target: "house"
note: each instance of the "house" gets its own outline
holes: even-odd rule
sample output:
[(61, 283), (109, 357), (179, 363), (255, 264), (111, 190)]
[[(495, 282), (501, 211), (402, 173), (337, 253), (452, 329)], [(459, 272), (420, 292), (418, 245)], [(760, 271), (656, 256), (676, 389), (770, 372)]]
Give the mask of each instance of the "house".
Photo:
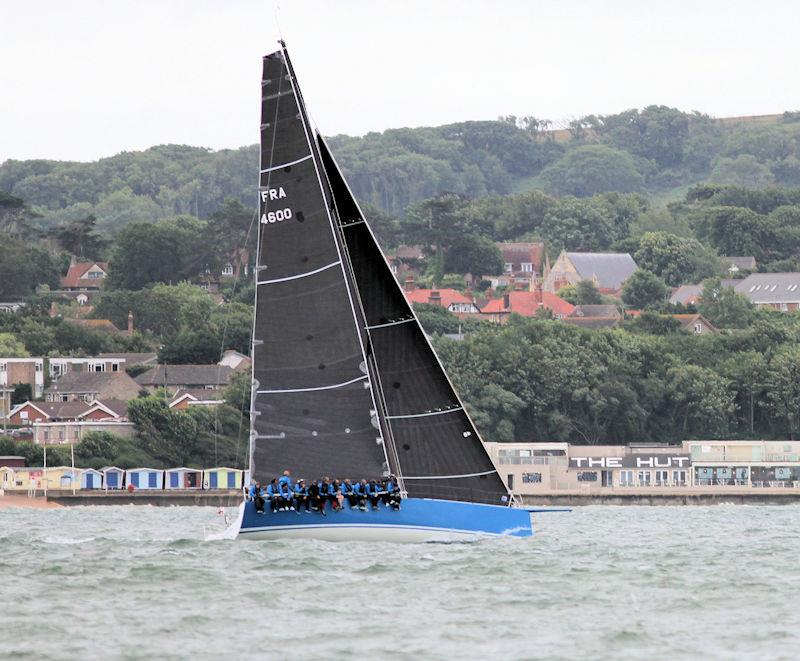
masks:
[(26, 463), (25, 457), (16, 455), (2, 455), (0, 458), (0, 467), (13, 468), (20, 468), (25, 467)]
[(30, 425), (36, 422), (72, 420), (77, 420), (81, 414), (86, 413), (90, 408), (89, 404), (80, 400), (51, 402), (35, 400), (24, 402), (16, 406), (9, 414), (9, 423), (15, 425)]
[(174, 395), (168, 407), (178, 410), (184, 410), (191, 406), (216, 406), (224, 403), (221, 390), (207, 390), (203, 389), (189, 390), (185, 390), (179, 389)]
[(494, 289), (498, 286), (511, 286), (515, 289), (528, 290), (532, 289), (532, 283), (542, 276), (549, 266), (546, 262), (545, 247), (540, 241), (532, 243), (496, 243), (497, 247), (500, 251), (503, 263), (503, 275), (499, 277), (495, 276), (483, 276), (483, 279), (492, 281)]
[(226, 365), (235, 370), (246, 370), (250, 368), (252, 363), (251, 359), (247, 356), (235, 350), (230, 349), (225, 351), (224, 350), (221, 360), (217, 363), (220, 365)]
[[(695, 284), (682, 285), (675, 289), (670, 297), (669, 302), (673, 304), (696, 305), (701, 301), (703, 288), (703, 283)], [(721, 279), (721, 288), (733, 288), (743, 280), (738, 279)]]
[(103, 476), (103, 472), (93, 469), (83, 469), (80, 478), (80, 489), (98, 489), (102, 488)]
[(153, 352), (136, 352), (134, 353), (98, 353), (97, 358), (101, 360), (110, 362), (119, 361), (120, 365), (125, 369), (141, 366), (153, 366), (157, 364), (157, 353)]
[(103, 485), (105, 490), (116, 489), (124, 489), (124, 483), (125, 471), (121, 468), (110, 466), (112, 467), (104, 467), (100, 469), (103, 477)]
[(527, 317), (534, 317), (542, 309), (550, 310), (555, 318), (562, 318), (571, 314), (574, 309), (573, 305), (552, 293), (539, 290), (533, 291), (513, 291), (505, 294), (500, 298), (490, 300), (481, 310), (481, 314), (486, 315), (493, 323), (503, 324), (507, 322), (509, 316), (514, 313)]
[(61, 288), (66, 291), (98, 291), (102, 286), (104, 281), (108, 274), (109, 266), (107, 262), (78, 262), (72, 261), (66, 275), (61, 278)]
[(165, 388), (173, 394), (180, 390), (219, 390), (225, 387), (229, 382), (234, 370), (227, 365), (159, 365), (137, 376), (135, 380), (139, 388), (144, 388), (152, 392), (159, 388)]
[(201, 489), (203, 484), (203, 471), (199, 469), (194, 469), (183, 467), (171, 469), (165, 471), (165, 480), (164, 489)]
[(687, 331), (694, 334), (718, 334), (719, 330), (700, 314), (673, 314), (668, 315), (680, 322), (682, 328)]
[(790, 312), (800, 309), (800, 273), (794, 272), (786, 273), (754, 273), (737, 282), (734, 288), (736, 292), (744, 295), (758, 308), (774, 309), (784, 312)]
[(23, 301), (0, 301), (0, 313), (6, 312), (11, 313), (16, 313), (23, 309), (27, 304)]
[(637, 265), (629, 253), (583, 253), (562, 251), (543, 281), (543, 288), (547, 291), (555, 293), (564, 286), (575, 285), (580, 281), (587, 280), (592, 281), (601, 292), (615, 294), (620, 291), (624, 283), (636, 270)]
[(240, 489), (242, 486), (242, 471), (230, 468), (221, 467), (219, 468), (205, 469), (204, 476), (203, 487), (209, 489)]
[(113, 322), (107, 319), (92, 319), (70, 318), (64, 318), (65, 323), (88, 330), (93, 331), (111, 334), (120, 334), (125, 335), (130, 333), (121, 331)]
[(461, 318), (471, 315), (476, 315), (481, 312), (475, 304), (473, 298), (457, 290), (448, 288), (432, 289), (418, 289), (412, 281), (407, 281), (404, 292), (409, 303), (420, 303), (440, 306), (447, 309)]
[(123, 420), (111, 419), (107, 420), (69, 420), (49, 422), (34, 422), (31, 427), (33, 432), (33, 442), (44, 445), (73, 444), (79, 443), (86, 434), (92, 432), (108, 432), (117, 436), (125, 438), (132, 438), (135, 431), (133, 423)]
[(246, 277), (248, 274), (249, 250), (242, 248), (236, 250), (229, 254), (226, 260), (220, 264), (219, 268), (213, 270), (208, 267), (198, 276), (197, 283), (202, 289), (212, 294), (218, 293), (223, 283), (237, 280), (242, 276)]
[(755, 257), (751, 256), (724, 256), (720, 258), (726, 264), (728, 272), (733, 275), (743, 270), (754, 271), (757, 269), (757, 263)]
[(6, 358), (0, 357), (0, 420), (8, 415), (12, 407), (11, 402), (15, 387), (20, 384), (25, 384), (30, 386), (32, 396), (37, 399), (42, 397), (44, 386), (44, 360), (40, 358)]
[(126, 471), (126, 485), (132, 486), (136, 489), (147, 490), (159, 490), (163, 489), (163, 480), (164, 472), (158, 469), (146, 468), (135, 468)]
[(128, 401), (137, 397), (141, 388), (126, 372), (69, 372), (63, 375), (45, 391), (45, 400), (50, 402), (79, 400), (89, 403), (96, 401), (115, 400)]
[(622, 315), (617, 306), (610, 304), (578, 304), (569, 316), (572, 317), (597, 317), (620, 318)]

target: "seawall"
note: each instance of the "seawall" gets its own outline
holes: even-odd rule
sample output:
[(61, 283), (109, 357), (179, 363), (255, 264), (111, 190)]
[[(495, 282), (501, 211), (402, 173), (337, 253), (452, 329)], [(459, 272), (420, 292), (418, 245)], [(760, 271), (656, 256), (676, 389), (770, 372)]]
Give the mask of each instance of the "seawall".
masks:
[(108, 505), (140, 505), (163, 506), (197, 506), (230, 507), (238, 505), (242, 500), (242, 490), (229, 490), (168, 491), (158, 490), (149, 491), (145, 490), (135, 491), (131, 493), (126, 491), (78, 491), (73, 495), (72, 490), (62, 491), (48, 490), (48, 501), (67, 506)]

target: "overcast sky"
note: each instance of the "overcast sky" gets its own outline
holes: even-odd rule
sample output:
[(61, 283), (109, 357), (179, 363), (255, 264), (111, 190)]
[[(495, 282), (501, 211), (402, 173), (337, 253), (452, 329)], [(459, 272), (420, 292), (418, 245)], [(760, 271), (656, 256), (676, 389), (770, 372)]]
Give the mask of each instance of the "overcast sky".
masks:
[(800, 108), (798, 81), (800, 5), (797, 1), (677, 0), (654, 2), (639, 0), (327, 0), (0, 0), (0, 160), (34, 158), (89, 160), (163, 143), (180, 143), (221, 149), (255, 143), (258, 137), (261, 56), (273, 50), (279, 34), (275, 7), (280, 4), (279, 18), (311, 116), (324, 134), (362, 134), (394, 127), (432, 125), (468, 119), (493, 119), (509, 113), (563, 121), (590, 113), (609, 113), (656, 103), (723, 116), (773, 113)]

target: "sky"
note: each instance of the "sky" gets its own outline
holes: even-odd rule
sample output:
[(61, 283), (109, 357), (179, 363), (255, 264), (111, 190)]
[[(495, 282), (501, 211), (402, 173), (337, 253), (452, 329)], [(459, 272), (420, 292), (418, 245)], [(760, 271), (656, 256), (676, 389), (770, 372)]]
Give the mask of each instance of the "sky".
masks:
[(323, 133), (359, 135), (388, 128), (426, 126), (466, 120), (495, 119), (502, 115), (531, 115), (562, 123), (587, 114), (604, 114), (661, 103), (722, 117), (799, 110), (798, 81), (800, 5), (797, 1), (673, 0), (664, 3), (635, 0), (119, 0), (0, 0), (0, 160), (40, 158), (86, 161), (167, 142), (222, 149), (258, 142), (261, 56), (276, 49), (281, 34), (286, 41), (312, 119)]

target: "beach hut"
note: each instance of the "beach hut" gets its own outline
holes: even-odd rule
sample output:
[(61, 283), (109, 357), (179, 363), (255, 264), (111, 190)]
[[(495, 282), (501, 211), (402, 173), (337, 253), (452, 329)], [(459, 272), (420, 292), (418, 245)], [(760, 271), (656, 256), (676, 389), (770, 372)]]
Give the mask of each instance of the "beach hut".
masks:
[(202, 481), (203, 471), (199, 469), (194, 469), (183, 467), (171, 469), (165, 471), (165, 480), (164, 489), (200, 489), (202, 486)]
[(0, 468), (0, 490), (13, 490), (14, 488), (15, 472), (13, 468), (4, 466)]
[(204, 470), (203, 488), (210, 489), (240, 489), (242, 486), (242, 471), (237, 469), (221, 467)]
[(100, 472), (101, 472), (103, 480), (103, 488), (106, 490), (124, 489), (124, 481), (125, 471), (117, 467), (110, 466), (101, 468)]
[(102, 488), (103, 474), (102, 472), (94, 469), (84, 469), (81, 474), (80, 481), (80, 489), (98, 489)]
[(11, 490), (27, 491), (32, 492), (36, 490), (43, 489), (43, 469), (39, 467), (16, 468), (13, 473), (13, 484), (7, 488)]
[(126, 484), (140, 490), (159, 490), (163, 489), (163, 481), (164, 471), (150, 468), (135, 468), (126, 471)]
[(79, 488), (81, 470), (59, 465), (58, 467), (48, 467), (44, 470), (39, 488), (44, 488), (45, 484), (48, 490), (66, 490), (75, 488)]

